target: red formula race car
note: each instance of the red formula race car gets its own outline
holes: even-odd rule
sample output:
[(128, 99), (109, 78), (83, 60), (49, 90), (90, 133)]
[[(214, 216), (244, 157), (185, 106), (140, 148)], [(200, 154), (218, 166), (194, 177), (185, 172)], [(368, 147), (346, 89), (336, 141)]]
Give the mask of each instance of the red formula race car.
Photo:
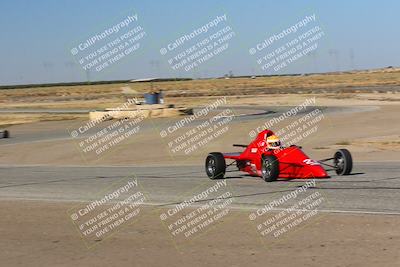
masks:
[[(275, 181), (279, 178), (289, 179), (328, 178), (328, 169), (324, 169), (323, 166), (330, 168), (331, 170), (335, 170), (338, 175), (347, 175), (351, 173), (352, 167), (352, 157), (350, 153), (347, 149), (340, 149), (335, 153), (333, 157), (317, 161), (309, 158), (302, 150), (301, 147), (293, 145), (289, 147), (282, 147), (279, 140), (270, 129), (260, 132), (253, 142), (248, 145), (234, 145), (232, 146), (245, 148), (243, 152), (233, 153), (226, 153), (214, 152), (209, 154), (206, 159), (205, 165), (206, 173), (210, 179), (224, 178), (227, 167), (236, 165), (237, 169), (253, 176), (258, 176), (269, 182)], [(226, 160), (233, 161), (227, 165)], [(325, 163), (332, 160), (333, 164)]]
[(10, 136), (8, 135), (10, 135), (8, 130), (1, 130), (0, 128), (0, 138), (9, 138)]

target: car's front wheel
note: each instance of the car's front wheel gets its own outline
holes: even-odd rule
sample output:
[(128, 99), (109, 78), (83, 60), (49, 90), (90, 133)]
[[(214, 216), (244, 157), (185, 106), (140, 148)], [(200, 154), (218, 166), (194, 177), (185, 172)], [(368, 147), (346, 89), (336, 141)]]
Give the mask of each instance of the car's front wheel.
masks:
[(339, 149), (334, 155), (334, 164), (336, 172), (339, 175), (347, 175), (351, 173), (353, 164), (352, 159), (352, 157), (350, 153), (347, 149)]
[(273, 155), (264, 155), (262, 158), (261, 170), (262, 178), (267, 182), (271, 182), (276, 181), (279, 175), (279, 162), (277, 157)]

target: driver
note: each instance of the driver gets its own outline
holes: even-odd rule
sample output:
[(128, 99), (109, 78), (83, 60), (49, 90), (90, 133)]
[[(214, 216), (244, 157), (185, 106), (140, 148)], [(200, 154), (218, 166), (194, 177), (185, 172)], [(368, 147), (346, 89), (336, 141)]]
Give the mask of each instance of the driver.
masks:
[(281, 142), (278, 136), (274, 135), (270, 135), (272, 136), (268, 136), (266, 140), (268, 150), (269, 149), (280, 149), (282, 147)]

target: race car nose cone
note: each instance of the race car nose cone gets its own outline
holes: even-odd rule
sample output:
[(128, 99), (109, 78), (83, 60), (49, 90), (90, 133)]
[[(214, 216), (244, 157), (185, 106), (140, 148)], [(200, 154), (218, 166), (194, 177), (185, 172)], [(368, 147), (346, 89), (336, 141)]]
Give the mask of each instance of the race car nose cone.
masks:
[(308, 166), (308, 168), (310, 172), (310, 178), (326, 178), (330, 176), (328, 174), (322, 166), (318, 165), (313, 165), (315, 166)]

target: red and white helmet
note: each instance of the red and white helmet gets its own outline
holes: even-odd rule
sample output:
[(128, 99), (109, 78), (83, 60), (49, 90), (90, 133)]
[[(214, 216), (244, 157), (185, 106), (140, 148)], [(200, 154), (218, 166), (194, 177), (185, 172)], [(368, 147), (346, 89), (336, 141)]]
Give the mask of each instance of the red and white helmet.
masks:
[(281, 147), (281, 142), (278, 136), (274, 135), (270, 135), (272, 136), (268, 136), (266, 140), (267, 144), (267, 148), (270, 149), (280, 149)]

